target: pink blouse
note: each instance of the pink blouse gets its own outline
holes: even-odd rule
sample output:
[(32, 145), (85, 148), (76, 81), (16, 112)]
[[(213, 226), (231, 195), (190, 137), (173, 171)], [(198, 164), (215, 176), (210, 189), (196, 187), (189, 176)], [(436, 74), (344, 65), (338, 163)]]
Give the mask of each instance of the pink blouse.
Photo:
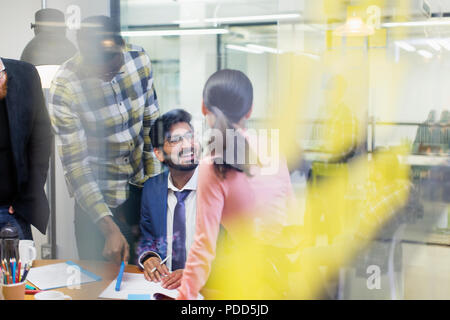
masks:
[(283, 204), (293, 193), (288, 170), (285, 161), (280, 161), (277, 171), (271, 174), (259, 174), (249, 177), (244, 173), (233, 170), (228, 171), (225, 179), (221, 179), (216, 175), (211, 158), (206, 158), (201, 161), (199, 168), (197, 195), (197, 206), (196, 231), (193, 244), (190, 249), (183, 274), (178, 299), (187, 299), (192, 300), (197, 298), (198, 294), (208, 279), (212, 262), (215, 257), (216, 243), (221, 223), (229, 235), (233, 239), (233, 226), (232, 222), (235, 218), (242, 219), (253, 218), (248, 216), (252, 212), (259, 212), (258, 207), (270, 208), (272, 212), (280, 212), (284, 210)]

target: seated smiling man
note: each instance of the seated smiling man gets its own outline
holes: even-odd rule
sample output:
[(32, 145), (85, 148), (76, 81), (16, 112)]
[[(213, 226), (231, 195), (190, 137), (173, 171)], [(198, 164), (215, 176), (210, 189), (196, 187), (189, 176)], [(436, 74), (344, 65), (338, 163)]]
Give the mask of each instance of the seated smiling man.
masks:
[[(141, 236), (138, 247), (138, 264), (144, 271), (145, 278), (150, 281), (161, 282), (163, 287), (169, 289), (176, 289), (180, 284), (182, 275), (188, 251), (192, 243), (195, 232), (196, 210), (197, 169), (200, 146), (194, 139), (194, 133), (191, 124), (191, 114), (178, 108), (164, 114), (157, 119), (151, 128), (150, 135), (156, 157), (167, 166), (169, 170), (147, 180), (144, 186), (142, 197), (141, 220), (140, 224)], [(169, 256), (164, 265), (160, 263)]]

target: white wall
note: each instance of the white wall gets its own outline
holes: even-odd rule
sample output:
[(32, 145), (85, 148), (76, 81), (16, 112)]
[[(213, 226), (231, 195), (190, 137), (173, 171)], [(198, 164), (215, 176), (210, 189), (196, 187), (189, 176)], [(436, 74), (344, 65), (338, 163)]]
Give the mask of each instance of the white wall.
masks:
[(34, 13), (39, 10), (41, 5), (40, 1), (20, 0), (11, 1), (5, 0), (0, 0), (0, 12), (2, 19), (0, 19), (0, 32), (2, 41), (0, 41), (0, 56), (7, 58), (19, 59), (24, 48), (28, 42), (32, 39), (34, 35), (33, 31), (30, 27), (30, 23), (34, 21)]
[[(217, 70), (216, 58), (217, 54), (216, 47), (217, 43), (216, 36), (207, 35), (209, 36), (180, 36), (180, 99), (182, 106), (194, 115), (194, 117), (201, 118), (201, 108), (203, 87), (209, 76)], [(180, 20), (187, 20), (192, 17), (200, 19), (208, 17), (206, 4), (199, 3), (197, 4), (186, 5), (180, 4), (179, 14)]]

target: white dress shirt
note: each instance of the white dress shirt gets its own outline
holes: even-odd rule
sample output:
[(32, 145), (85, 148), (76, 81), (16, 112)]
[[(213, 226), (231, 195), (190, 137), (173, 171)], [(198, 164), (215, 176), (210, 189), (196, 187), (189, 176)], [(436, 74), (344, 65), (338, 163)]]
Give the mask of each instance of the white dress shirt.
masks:
[[(177, 203), (177, 199), (174, 192), (177, 192), (187, 190), (191, 190), (191, 191), (184, 201), (186, 217), (186, 258), (190, 248), (194, 240), (196, 220), (196, 192), (197, 188), (198, 166), (194, 172), (193, 176), (191, 178), (182, 189), (178, 189), (172, 182), (171, 174), (168, 175), (168, 186), (167, 209), (167, 256), (172, 255), (173, 225), (175, 207)], [(170, 257), (165, 264), (170, 271), (172, 271), (172, 260)], [(143, 265), (141, 263), (143, 257), (147, 255), (150, 252), (144, 252), (139, 258), (139, 263), (143, 269)]]

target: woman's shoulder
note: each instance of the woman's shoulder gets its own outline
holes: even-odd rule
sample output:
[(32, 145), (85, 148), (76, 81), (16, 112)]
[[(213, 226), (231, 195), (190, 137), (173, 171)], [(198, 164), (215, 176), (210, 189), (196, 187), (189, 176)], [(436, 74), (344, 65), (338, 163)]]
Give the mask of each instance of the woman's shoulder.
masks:
[(199, 177), (200, 179), (205, 177), (209, 179), (213, 178), (214, 179), (215, 179), (214, 160), (215, 159), (211, 156), (205, 156), (200, 160), (199, 165)]
[(240, 175), (245, 176), (245, 174), (241, 172), (234, 170), (228, 170), (225, 175), (225, 177), (221, 177), (218, 173), (215, 167), (215, 157), (211, 156), (205, 156), (199, 163), (199, 180), (203, 180), (207, 179), (209, 183), (219, 184), (223, 186), (233, 184), (236, 179), (240, 181)]

